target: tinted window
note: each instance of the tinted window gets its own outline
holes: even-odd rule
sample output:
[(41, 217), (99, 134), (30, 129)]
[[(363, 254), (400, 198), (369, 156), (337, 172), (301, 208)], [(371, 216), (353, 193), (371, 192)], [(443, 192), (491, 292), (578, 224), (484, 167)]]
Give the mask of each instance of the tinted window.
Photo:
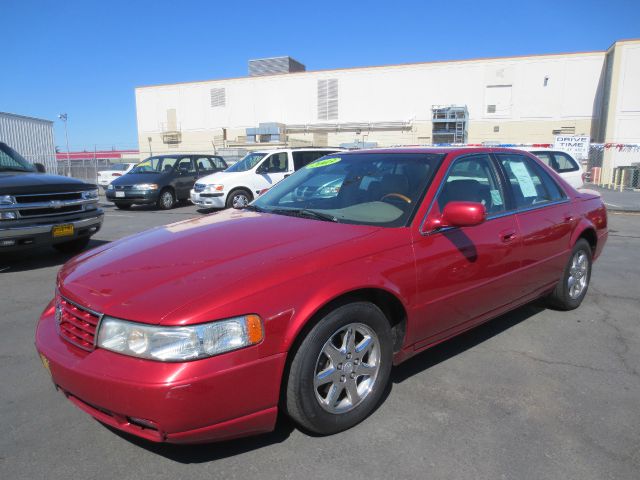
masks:
[(367, 153), (349, 154), (341, 152), (313, 162), (277, 184), (255, 201), (252, 205), (268, 212), (284, 215), (309, 216), (309, 210), (333, 217), (339, 222), (394, 227), (405, 225), (412, 216), (443, 157), (441, 154), (383, 153)]
[(208, 171), (213, 171), (214, 169), (214, 164), (211, 158), (207, 157), (200, 157), (195, 160), (200, 173)]
[(261, 173), (284, 173), (288, 171), (288, 154), (284, 152), (273, 154), (265, 160), (265, 162), (261, 164), (260, 169)]
[(177, 167), (178, 170), (190, 173), (195, 173), (195, 168), (193, 160), (190, 158), (183, 158), (179, 160)]
[(213, 157), (212, 160), (214, 163), (216, 169), (225, 169), (227, 168), (227, 164), (226, 163), (222, 157)]
[(557, 195), (561, 193), (556, 187), (555, 191), (550, 192), (547, 187), (542, 176), (544, 173), (540, 168), (535, 165), (534, 161), (522, 155), (512, 154), (497, 154), (498, 158), (504, 167), (517, 208), (525, 208), (551, 202), (559, 199)]
[(568, 155), (564, 153), (560, 152), (554, 152), (555, 164), (554, 170), (561, 173), (565, 172), (576, 171), (580, 168), (579, 167), (575, 160)]
[(483, 204), (488, 214), (500, 212), (505, 210), (504, 195), (500, 186), (489, 156), (483, 154), (464, 157), (455, 160), (445, 181), (438, 197), (438, 204), (441, 211), (447, 203), (454, 201), (460, 201), (475, 202)]
[(35, 168), (31, 165), (14, 150), (4, 144), (0, 143), (0, 171), (35, 171)]
[(336, 152), (324, 151), (296, 151), (292, 152), (294, 164), (294, 170), (298, 170), (303, 167), (315, 160), (323, 156), (328, 155)]
[(543, 163), (551, 168), (555, 169), (553, 162), (552, 156), (551, 152), (544, 151), (542, 152), (536, 152), (533, 154), (543, 162)]
[(173, 167), (177, 161), (177, 158), (173, 157), (150, 157), (137, 165), (132, 169), (130, 173), (150, 173), (167, 172), (172, 171)]

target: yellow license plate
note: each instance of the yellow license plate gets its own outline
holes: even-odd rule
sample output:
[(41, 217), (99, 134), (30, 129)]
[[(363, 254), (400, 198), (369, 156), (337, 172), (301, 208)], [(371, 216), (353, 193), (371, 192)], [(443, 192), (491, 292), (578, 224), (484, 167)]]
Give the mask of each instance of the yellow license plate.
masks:
[(72, 224), (62, 224), (64, 225), (59, 225), (53, 226), (52, 230), (52, 234), (53, 238), (58, 237), (73, 236), (74, 232), (74, 225)]
[(44, 355), (40, 354), (40, 358), (44, 368), (46, 369), (49, 374), (51, 374), (49, 361)]

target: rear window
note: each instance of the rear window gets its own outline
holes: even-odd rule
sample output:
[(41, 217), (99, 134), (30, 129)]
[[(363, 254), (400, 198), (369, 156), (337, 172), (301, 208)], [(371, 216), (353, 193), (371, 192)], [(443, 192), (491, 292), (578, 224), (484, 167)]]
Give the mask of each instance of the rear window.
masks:
[(557, 172), (560, 173), (575, 171), (579, 170), (579, 166), (575, 160), (567, 154), (562, 152), (542, 151), (535, 151), (530, 153), (532, 153), (548, 166)]
[(298, 170), (310, 163), (314, 161), (323, 156), (331, 154), (336, 152), (328, 151), (294, 151), (292, 152), (294, 164), (294, 170)]

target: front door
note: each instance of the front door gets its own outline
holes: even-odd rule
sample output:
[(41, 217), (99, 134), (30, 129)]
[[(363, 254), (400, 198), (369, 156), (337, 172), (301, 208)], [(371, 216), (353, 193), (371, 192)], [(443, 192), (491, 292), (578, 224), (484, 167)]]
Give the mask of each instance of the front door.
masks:
[(194, 161), (191, 157), (183, 157), (185, 158), (180, 158), (174, 167), (177, 175), (176, 184), (176, 195), (178, 199), (184, 199), (189, 198), (191, 188), (192, 189), (196, 179), (197, 173)]
[(289, 171), (289, 164), (288, 155), (285, 151), (279, 153), (275, 153), (267, 157), (261, 164), (256, 171), (259, 178), (255, 179), (259, 184), (253, 187), (254, 192), (252, 192), (255, 196), (260, 190), (270, 188), (288, 175)]
[(486, 154), (472, 154), (458, 157), (454, 160), (434, 202), (426, 218), (439, 218), (445, 205), (452, 201), (478, 202), (484, 205), (487, 215), (486, 221), (476, 226), (422, 232), (416, 235), (415, 248), (417, 275), (416, 317), (418, 321), (413, 340), (432, 339), (439, 335), (447, 336), (457, 328), (463, 328), (485, 318), (489, 312), (495, 311), (515, 301), (519, 292), (512, 279), (520, 265), (519, 252), (521, 243), (515, 214), (507, 213), (505, 189), (492, 158)]

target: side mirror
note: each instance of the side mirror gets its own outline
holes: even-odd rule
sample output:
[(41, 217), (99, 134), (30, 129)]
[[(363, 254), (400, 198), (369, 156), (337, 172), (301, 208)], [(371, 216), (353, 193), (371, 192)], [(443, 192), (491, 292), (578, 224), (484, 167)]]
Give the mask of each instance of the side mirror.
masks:
[(34, 163), (34, 165), (36, 169), (37, 172), (42, 173), (46, 173), (46, 170), (44, 165), (40, 163)]
[(428, 230), (434, 230), (447, 227), (465, 227), (474, 226), (483, 223), (486, 218), (486, 212), (485, 207), (481, 203), (473, 202), (454, 201), (446, 204), (440, 218), (432, 219), (428, 225)]

